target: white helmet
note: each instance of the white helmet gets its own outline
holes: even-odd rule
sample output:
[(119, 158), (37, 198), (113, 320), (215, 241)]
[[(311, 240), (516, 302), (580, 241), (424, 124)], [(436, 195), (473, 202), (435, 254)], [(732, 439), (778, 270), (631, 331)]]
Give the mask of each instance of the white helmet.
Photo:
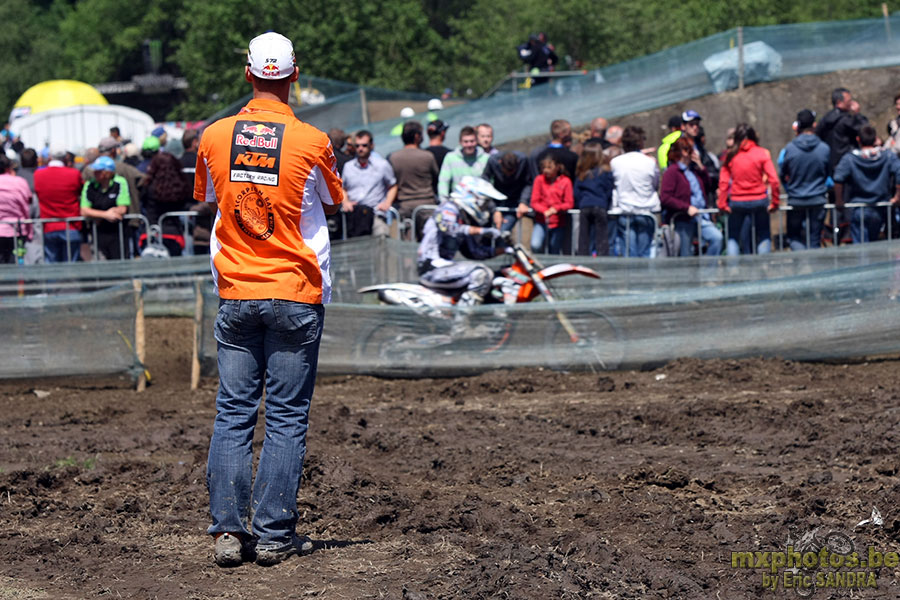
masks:
[(408, 106), (402, 108), (400, 112), (400, 118), (410, 118), (414, 117), (415, 113), (414, 109)]
[(427, 110), (442, 110), (444, 107), (442, 101), (438, 98), (431, 98), (427, 103)]
[(473, 176), (463, 176), (456, 185), (450, 196), (452, 200), (468, 218), (471, 223), (480, 226), (488, 224), (492, 210), (489, 200), (505, 200), (507, 196), (498, 191), (487, 180)]

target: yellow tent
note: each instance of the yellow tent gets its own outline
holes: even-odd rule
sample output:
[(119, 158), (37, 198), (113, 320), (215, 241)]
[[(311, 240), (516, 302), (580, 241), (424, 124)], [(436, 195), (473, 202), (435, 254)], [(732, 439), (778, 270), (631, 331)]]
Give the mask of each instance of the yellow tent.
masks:
[(18, 118), (58, 108), (86, 105), (108, 105), (107, 101), (102, 94), (89, 84), (73, 80), (49, 80), (35, 85), (25, 91), (15, 104), (11, 117), (14, 120)]

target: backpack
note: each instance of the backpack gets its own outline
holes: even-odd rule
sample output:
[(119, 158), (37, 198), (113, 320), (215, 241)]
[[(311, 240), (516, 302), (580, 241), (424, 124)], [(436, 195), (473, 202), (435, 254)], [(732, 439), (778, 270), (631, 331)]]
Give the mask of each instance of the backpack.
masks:
[(658, 248), (657, 256), (664, 257), (678, 257), (680, 248), (680, 237), (671, 224), (665, 224), (660, 227), (657, 244)]

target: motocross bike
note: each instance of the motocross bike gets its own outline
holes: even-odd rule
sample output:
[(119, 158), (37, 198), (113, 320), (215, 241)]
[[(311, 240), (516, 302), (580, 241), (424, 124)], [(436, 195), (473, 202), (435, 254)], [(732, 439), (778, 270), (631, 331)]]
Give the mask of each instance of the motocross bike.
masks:
[[(355, 358), (374, 372), (390, 375), (414, 375), (414, 365), (428, 364), (430, 372), (451, 375), (517, 366), (546, 366), (565, 370), (586, 369), (614, 369), (620, 362), (623, 352), (618, 329), (606, 316), (582, 302), (561, 302), (554, 289), (563, 277), (576, 276), (601, 279), (597, 272), (587, 267), (565, 263), (544, 266), (519, 243), (510, 244), (504, 239), (504, 252), (511, 261), (496, 272), (483, 306), (473, 308), (456, 306), (463, 289), (452, 294), (436, 291), (419, 284), (393, 283), (369, 286), (357, 290), (362, 294), (376, 294), (382, 304), (404, 308), (380, 317), (379, 322), (364, 330), (355, 348)], [(510, 305), (534, 302), (541, 304), (528, 311), (508, 311)]]

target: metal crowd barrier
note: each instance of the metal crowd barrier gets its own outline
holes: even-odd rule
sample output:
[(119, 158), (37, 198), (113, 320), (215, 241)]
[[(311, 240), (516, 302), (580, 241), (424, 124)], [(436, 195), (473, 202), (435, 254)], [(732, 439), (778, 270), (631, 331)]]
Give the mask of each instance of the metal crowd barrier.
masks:
[[(162, 236), (164, 229), (164, 221), (167, 219), (180, 218), (182, 223), (185, 247), (183, 253), (186, 255), (194, 255), (194, 248), (193, 237), (191, 231), (192, 219), (200, 214), (196, 211), (170, 211), (160, 215), (157, 221), (157, 226), (159, 231), (159, 235)], [(148, 244), (149, 242), (149, 231), (148, 229)]]
[[(625, 247), (625, 257), (630, 251), (630, 233), (632, 217), (638, 215), (652, 216), (655, 224), (653, 236), (654, 246), (660, 232), (659, 213), (621, 213), (608, 215), (611, 223), (615, 220), (621, 222), (624, 216), (626, 246)], [(411, 217), (402, 221), (400, 238), (414, 241), (413, 230), (417, 217), (421, 214), (435, 211), (438, 204), (417, 206), (413, 211)], [(893, 222), (890, 202), (880, 202), (873, 205), (862, 203), (848, 203), (844, 205), (845, 209), (870, 207), (887, 208), (886, 231), (887, 239), (893, 239)], [(567, 210), (570, 220), (570, 254), (576, 254), (580, 228), (579, 209)], [(834, 204), (825, 204), (824, 208), (831, 212), (832, 236), (834, 246), (839, 244), (838, 209)], [(727, 243), (727, 222), (728, 214), (722, 213), (716, 208), (698, 209), (698, 214), (720, 215), (726, 225), (722, 241)], [(784, 218), (778, 220), (778, 249), (785, 249), (786, 226)], [(755, 220), (751, 219), (751, 253), (756, 254), (758, 250), (757, 232)], [(783, 215), (791, 210), (805, 210), (807, 207), (797, 207), (782, 203), (779, 207), (779, 214)], [(522, 219), (517, 219), (515, 238), (520, 244), (523, 239)], [(811, 240), (810, 221), (806, 218), (805, 245), (809, 249)], [(496, 210), (502, 213), (514, 213), (516, 208), (498, 207)], [(702, 241), (702, 223), (697, 220), (697, 239)], [(864, 226), (864, 212), (860, 211), (860, 227)], [(533, 219), (535, 213), (531, 211), (522, 217)], [(545, 237), (544, 252), (547, 248), (548, 241)], [(727, 247), (723, 242), (723, 251)], [(770, 234), (770, 239), (776, 236)]]
[[(71, 237), (76, 231), (80, 239), (82, 230), (71, 229), (68, 225), (74, 222), (82, 222), (91, 227), (92, 239), (92, 257), (96, 258), (99, 254), (97, 230), (97, 220), (85, 217), (51, 218), (7, 219), (0, 220), (0, 223), (15, 225), (17, 233), (21, 231), (23, 225), (35, 225), (40, 229), (41, 237), (41, 252), (43, 257), (44, 249), (43, 224), (48, 223), (56, 223), (61, 222), (66, 223), (66, 250), (67, 262), (72, 262), (71, 242), (75, 240)], [(145, 216), (137, 213), (130, 213), (123, 215), (122, 220), (117, 221), (119, 247), (121, 259), (126, 259), (125, 247), (126, 241), (125, 228), (129, 220), (140, 220), (145, 229), (149, 229), (149, 222)], [(14, 235), (14, 247), (19, 248), (19, 239), (27, 236)]]
[[(375, 218), (382, 216), (388, 225), (391, 232), (388, 236), (397, 239), (402, 239), (404, 234), (404, 223), (401, 219), (398, 210), (392, 205), (384, 216), (379, 214), (382, 211), (376, 211)], [(344, 240), (348, 239), (347, 234), (347, 213), (340, 211), (331, 217), (339, 215), (341, 220), (341, 235), (340, 239)], [(397, 227), (392, 226), (396, 223)]]
[[(795, 210), (810, 210), (821, 207), (830, 212), (830, 219), (832, 243), (836, 246), (840, 244), (839, 233), (840, 228), (839, 217), (840, 209), (832, 203), (827, 203), (818, 207), (801, 207), (782, 204), (779, 207), (778, 232), (778, 249), (785, 249), (786, 227), (785, 214)], [(888, 202), (879, 202), (874, 204), (860, 203), (844, 203), (844, 209), (869, 208), (886, 208), (886, 239), (893, 239), (892, 203)], [(751, 253), (756, 254), (758, 250), (757, 235), (755, 220), (751, 220)], [(811, 247), (811, 231), (809, 214), (805, 220), (804, 242), (807, 249)], [(859, 211), (860, 229), (864, 229), (864, 211)], [(719, 214), (718, 209), (704, 209), (699, 212), (710, 214)], [(698, 221), (698, 240), (701, 226)], [(726, 223), (729, 215), (725, 215)]]
[[(16, 230), (14, 237), (15, 248), (19, 248), (19, 239), (25, 237), (18, 234), (24, 225), (35, 225), (43, 233), (43, 224), (62, 222), (66, 224), (66, 249), (68, 262), (72, 261), (70, 241), (75, 241), (69, 237), (80, 230), (73, 230), (69, 225), (74, 222), (90, 223), (92, 235), (92, 253), (95, 258), (99, 255), (97, 240), (96, 220), (80, 216), (63, 218), (0, 219), (0, 223), (14, 225)], [(391, 238), (412, 240), (415, 221), (421, 213), (434, 212), (438, 204), (415, 207), (411, 218), (401, 220), (398, 210), (392, 206), (389, 210), (388, 224), (398, 223), (398, 227), (392, 229)], [(184, 255), (193, 255), (194, 245), (191, 230), (192, 219), (200, 214), (195, 211), (173, 211), (161, 214), (156, 225), (161, 234), (165, 220), (181, 218), (185, 243)], [(624, 256), (628, 256), (630, 249), (630, 233), (632, 217), (639, 215), (652, 216), (655, 226), (652, 237), (655, 246), (660, 230), (658, 213), (620, 213), (609, 215), (610, 223), (614, 220), (625, 225), (625, 239)], [(151, 231), (150, 223), (144, 215), (129, 212), (118, 222), (120, 255), (126, 260), (125, 248), (127, 241), (125, 226), (129, 220), (139, 219), (148, 235)], [(857, 203), (845, 203), (844, 209), (869, 208), (887, 208), (886, 229), (887, 239), (893, 239), (893, 222), (890, 202), (880, 202), (875, 204)], [(567, 211), (570, 218), (570, 254), (576, 255), (580, 228), (578, 208)], [(830, 211), (833, 244), (838, 245), (839, 241), (838, 207), (831, 203), (823, 205), (825, 210)], [(519, 219), (514, 227), (516, 240), (521, 243), (524, 236), (522, 222), (525, 217), (533, 219), (535, 213), (531, 211)], [(785, 248), (786, 227), (784, 218), (779, 218), (777, 236), (779, 249)], [(757, 235), (755, 220), (751, 219), (751, 253), (755, 254), (758, 250)], [(782, 204), (779, 208), (780, 217), (792, 210), (804, 210), (808, 207), (796, 207)], [(805, 244), (808, 249), (811, 245), (810, 223), (808, 217), (805, 224)], [(720, 211), (714, 208), (698, 209), (698, 214), (720, 215)], [(347, 239), (346, 213), (340, 213), (342, 220), (342, 239)], [(697, 238), (702, 241), (702, 223), (697, 219)], [(498, 207), (500, 213), (514, 213), (516, 208)], [(860, 229), (864, 228), (864, 211), (859, 211)], [(546, 252), (549, 241), (546, 237), (542, 251)], [(726, 221), (725, 239), (727, 240), (727, 214), (722, 214)], [(43, 244), (41, 250), (43, 257)]]

